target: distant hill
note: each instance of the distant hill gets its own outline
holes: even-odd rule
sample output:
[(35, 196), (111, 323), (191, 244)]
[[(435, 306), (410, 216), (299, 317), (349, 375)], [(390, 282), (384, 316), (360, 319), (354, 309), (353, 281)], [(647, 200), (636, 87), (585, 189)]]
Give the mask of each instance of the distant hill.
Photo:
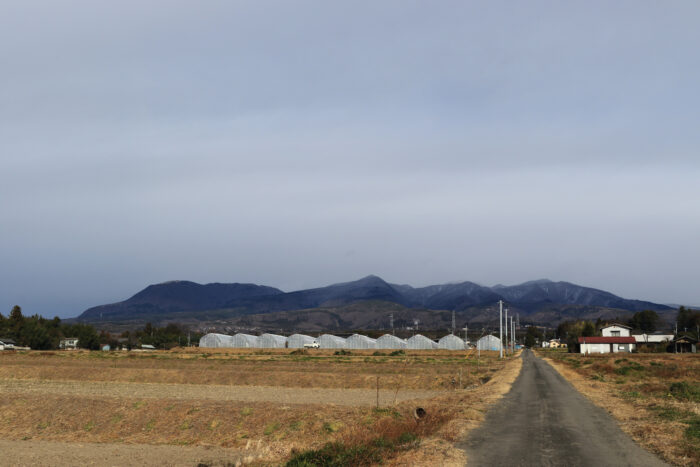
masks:
[(358, 280), (291, 292), (284, 292), (276, 288), (252, 284), (226, 284), (216, 283), (203, 285), (187, 281), (173, 281), (149, 286), (125, 301), (89, 308), (75, 320), (94, 323), (107, 322), (162, 322), (176, 320), (184, 322), (211, 322), (284, 329), (318, 327), (323, 322), (327, 329), (359, 329), (385, 322), (388, 310), (395, 312), (395, 326), (401, 326), (405, 315), (422, 321), (424, 326), (445, 327), (451, 323), (451, 313), (443, 312), (455, 310), (462, 322), (475, 324), (493, 321), (493, 312), (498, 301), (503, 299), (512, 311), (521, 315), (521, 321), (542, 324), (554, 324), (562, 320), (587, 317), (620, 318), (645, 309), (651, 309), (663, 314), (673, 309), (666, 305), (621, 298), (611, 293), (566, 282), (555, 282), (544, 279), (513, 286), (500, 285), (488, 287), (471, 282), (454, 283), (415, 288), (408, 285), (391, 284), (376, 276), (368, 276)]
[(127, 300), (112, 304), (98, 306), (88, 309), (77, 318), (81, 321), (116, 321), (140, 319), (145, 316), (164, 315), (181, 312), (196, 312), (234, 307), (238, 304), (261, 299), (265, 297), (285, 294), (281, 290), (271, 287), (239, 283), (229, 284), (215, 283), (203, 285), (188, 281), (172, 281), (159, 284), (150, 285)]

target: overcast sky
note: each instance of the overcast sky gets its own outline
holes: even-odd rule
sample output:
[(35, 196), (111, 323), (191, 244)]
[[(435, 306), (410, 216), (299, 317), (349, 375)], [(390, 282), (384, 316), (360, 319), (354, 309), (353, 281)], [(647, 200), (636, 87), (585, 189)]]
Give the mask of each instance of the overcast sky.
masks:
[(377, 274), (389, 281), (417, 286), (458, 280), (512, 284), (544, 277), (605, 289), (624, 297), (700, 305), (700, 4), (696, 1), (467, 2), (461, 1), (124, 1), (115, 2), (6, 0), (0, 5), (0, 312), (7, 315), (15, 303), (31, 314), (74, 316), (91, 306), (123, 300), (150, 284), (179, 278), (202, 282), (255, 282), (292, 291)]

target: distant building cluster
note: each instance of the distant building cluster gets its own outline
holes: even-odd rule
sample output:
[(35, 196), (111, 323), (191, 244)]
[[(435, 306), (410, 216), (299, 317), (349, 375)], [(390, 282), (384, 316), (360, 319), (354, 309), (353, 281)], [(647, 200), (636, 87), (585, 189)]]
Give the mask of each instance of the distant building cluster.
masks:
[[(200, 340), (199, 346), (205, 348), (296, 348), (347, 349), (377, 349), (398, 350), (402, 349), (423, 350), (443, 349), (448, 350), (464, 350), (470, 348), (469, 342), (453, 334), (449, 334), (436, 341), (422, 335), (417, 334), (407, 339), (403, 339), (390, 334), (386, 334), (376, 339), (360, 334), (354, 334), (346, 338), (329, 334), (324, 334), (317, 337), (300, 334), (294, 334), (287, 337), (268, 333), (257, 336), (241, 333), (232, 336), (214, 333), (205, 334)], [(477, 344), (483, 343), (483, 350), (497, 350), (501, 347), (492, 348), (496, 340), (499, 346), (501, 341), (494, 336), (484, 336)]]

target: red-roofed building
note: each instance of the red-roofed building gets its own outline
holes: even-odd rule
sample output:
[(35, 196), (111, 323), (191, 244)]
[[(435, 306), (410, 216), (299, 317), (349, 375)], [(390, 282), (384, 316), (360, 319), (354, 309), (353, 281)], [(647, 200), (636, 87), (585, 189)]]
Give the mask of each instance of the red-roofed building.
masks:
[(580, 345), (580, 352), (584, 354), (593, 353), (606, 353), (631, 352), (635, 349), (636, 341), (634, 337), (630, 336), (595, 336), (593, 337), (579, 337), (578, 342)]

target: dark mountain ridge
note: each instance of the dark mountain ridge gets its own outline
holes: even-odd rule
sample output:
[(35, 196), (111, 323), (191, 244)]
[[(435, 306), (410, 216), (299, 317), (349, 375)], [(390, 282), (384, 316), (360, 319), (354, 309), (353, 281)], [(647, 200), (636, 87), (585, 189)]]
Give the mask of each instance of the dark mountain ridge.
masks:
[(409, 309), (470, 311), (478, 316), (477, 310), (494, 306), (498, 300), (503, 300), (512, 308), (525, 316), (532, 314), (553, 319), (562, 314), (556, 311), (560, 309), (567, 315), (578, 309), (593, 312), (596, 308), (615, 309), (631, 312), (649, 309), (660, 311), (671, 310), (669, 306), (643, 301), (625, 299), (608, 292), (565, 282), (556, 282), (544, 279), (511, 286), (498, 285), (490, 288), (469, 281), (415, 288), (408, 285), (391, 284), (376, 276), (371, 275), (355, 281), (333, 284), (328, 286), (291, 292), (285, 292), (273, 287), (239, 283), (229, 284), (215, 283), (203, 285), (187, 281), (174, 281), (151, 285), (123, 302), (93, 307), (82, 313), (76, 320), (91, 322), (111, 321), (166, 320), (186, 316), (190, 319), (208, 319), (213, 316), (223, 319), (249, 315), (326, 308), (338, 308), (362, 302), (376, 301), (396, 304)]

